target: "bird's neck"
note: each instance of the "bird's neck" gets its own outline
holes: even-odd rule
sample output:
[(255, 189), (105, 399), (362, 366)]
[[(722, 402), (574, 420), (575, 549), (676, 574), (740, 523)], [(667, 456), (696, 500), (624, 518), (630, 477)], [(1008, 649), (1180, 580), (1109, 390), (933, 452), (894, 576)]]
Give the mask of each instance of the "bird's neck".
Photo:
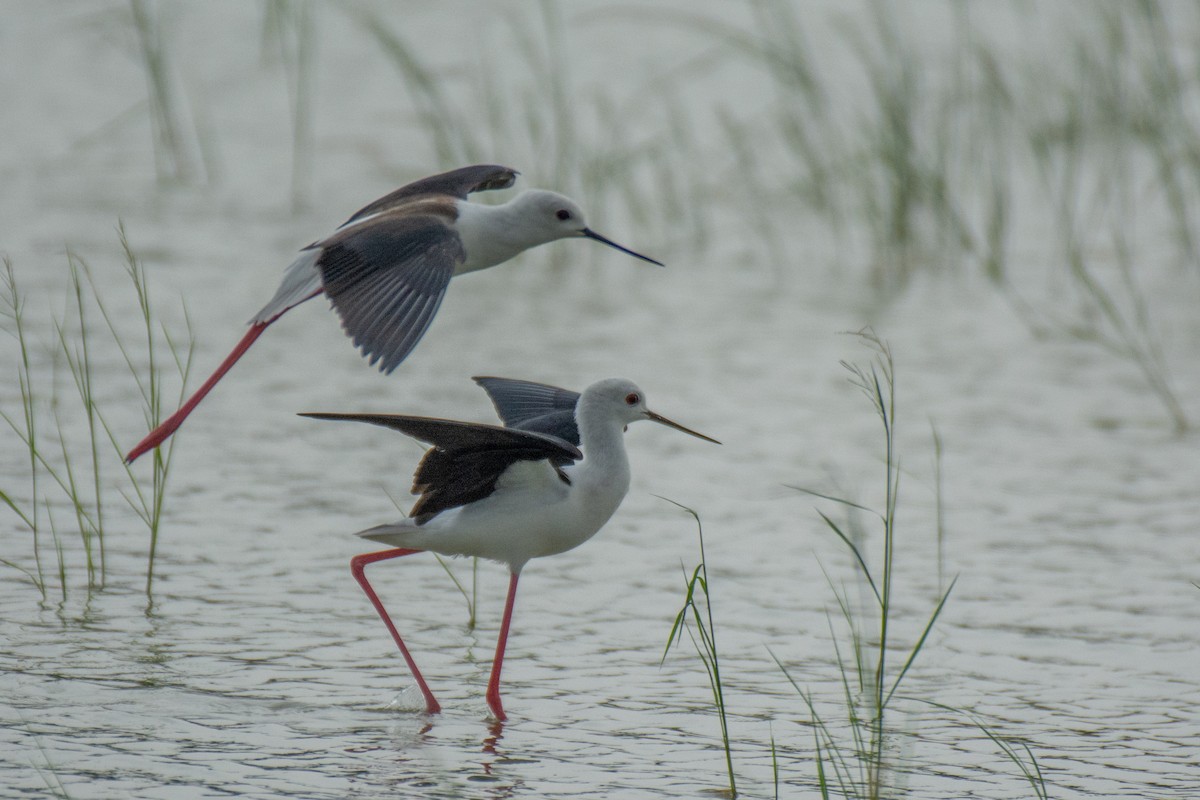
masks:
[(624, 443), (624, 427), (610, 419), (590, 413), (584, 397), (577, 412), (577, 422), (579, 426), (581, 446), (584, 456), (575, 475), (575, 480), (589, 487), (607, 493), (611, 493), (620, 498), (627, 492), (630, 480), (630, 470)]
[(458, 269), (457, 274), (488, 268), (508, 260), (527, 249), (542, 243), (542, 239), (534, 235), (529, 226), (522, 224), (519, 196), (506, 203), (498, 205), (486, 205), (463, 200), (456, 201), (458, 215), (455, 226), (466, 250), (466, 259)]

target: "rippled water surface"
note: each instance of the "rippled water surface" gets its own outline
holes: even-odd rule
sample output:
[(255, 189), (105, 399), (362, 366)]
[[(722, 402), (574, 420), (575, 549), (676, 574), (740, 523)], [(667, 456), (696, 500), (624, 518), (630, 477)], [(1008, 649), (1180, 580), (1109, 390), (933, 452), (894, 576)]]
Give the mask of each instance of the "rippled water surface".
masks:
[[(851, 559), (814, 510), (843, 511), (787, 487), (802, 484), (882, 505), (883, 450), (879, 422), (838, 361), (867, 362), (872, 354), (844, 332), (871, 323), (895, 351), (902, 478), (893, 637), (911, 646), (951, 577), (956, 587), (903, 688), (888, 753), (896, 784), (923, 798), (1030, 797), (1029, 783), (968, 717), (921, 701), (961, 708), (1036, 755), (1053, 797), (1200, 797), (1200, 557), (1197, 434), (1177, 435), (1133, 364), (1081, 339), (1037, 336), (995, 287), (968, 275), (918, 279), (885, 304), (839, 274), (828, 245), (785, 238), (768, 258), (746, 216), (725, 206), (708, 217), (705, 247), (610, 203), (592, 213), (596, 229), (669, 263), (660, 271), (586, 243), (561, 243), (455, 282), (426, 341), (390, 378), (364, 368), (323, 302), (308, 303), (278, 322), (192, 418), (179, 435), (151, 599), (143, 592), (148, 534), (122, 504), (116, 456), (107, 468), (107, 586), (88, 595), (79, 545), (59, 507), (70, 592), (63, 603), (53, 574), (47, 601), (17, 569), (0, 570), (0, 797), (699, 797), (726, 787), (719, 728), (702, 666), (687, 645), (661, 658), (688, 571), (699, 559), (694, 521), (658, 495), (691, 506), (702, 517), (739, 787), (746, 796), (774, 797), (771, 741), (776, 743), (781, 797), (817, 796), (810, 712), (774, 660), (779, 659), (830, 720), (841, 719), (842, 687), (828, 615), (838, 613), (831, 582), (864, 599)], [(128, 7), (118, 3), (10, 2), (0, 47), (9, 112), (0, 149), (0, 242), (28, 294), (32, 333), (48, 342), (65, 297), (66, 249), (89, 262), (114, 308), (132, 314), (115, 228), (120, 220), (148, 273), (160, 314), (175, 326), (182, 294), (196, 332), (196, 374), (214, 366), (271, 291), (291, 252), (400, 182), (435, 171), (440, 153), (418, 118), (422, 88), (402, 80), (351, 16), (314, 4), (312, 146), (298, 191), (309, 200), (295, 211), (287, 71), (263, 54), (263, 5), (152, 3), (171, 45), (170, 75), (199, 144), (191, 182), (159, 183)], [(300, 419), (296, 411), (392, 411), (490, 421), (491, 407), (468, 377), (492, 373), (579, 388), (603, 376), (633, 377), (659, 412), (724, 441), (719, 448), (656, 426), (634, 425), (626, 437), (635, 476), (629, 496), (606, 530), (582, 548), (525, 569), (504, 675), (507, 724), (489, 720), (483, 697), (507, 578), (501, 566), (480, 565), (478, 626), (468, 627), (466, 602), (428, 555), (372, 566), (371, 572), (445, 710), (427, 717), (402, 661), (348, 571), (348, 558), (366, 548), (349, 533), (395, 517), (421, 448), (397, 435)], [(673, 68), (703, 70), (710, 43), (694, 30), (646, 23), (594, 4), (563, 17), (575, 82), (603, 84), (637, 108), (646, 77)], [(512, 75), (528, 68), (512, 19), (543, 25), (536, 7), (441, 4), (381, 12), (431, 66), (455, 76), (456, 48), (479, 47)], [(1147, 289), (1174, 387), (1192, 420), (1200, 419), (1195, 277), (1176, 275)], [(144, 433), (136, 390), (119, 355), (96, 345), (99, 398), (125, 448)], [(700, 97), (747, 115), (772, 101), (751, 73), (715, 71)], [(30, 467), (19, 441), (3, 437), (0, 488), (23, 497)], [(3, 557), (34, 570), (28, 531), (0, 514)], [(938, 498), (932, 426), (941, 438), (942, 569), (938, 570)], [(21, 413), (16, 381), (5, 378), (0, 400), (10, 417)], [(42, 533), (41, 558), (51, 574), (57, 565), (49, 533)], [(5, 337), (0, 369), (15, 370), (15, 341)], [(870, 558), (878, 560), (878, 531), (864, 515)], [(486, 159), (534, 158), (499, 146)], [(535, 186), (541, 165), (514, 163)], [(469, 586), (470, 563), (451, 564)], [(504, 101), (535, 103), (537, 90)]]

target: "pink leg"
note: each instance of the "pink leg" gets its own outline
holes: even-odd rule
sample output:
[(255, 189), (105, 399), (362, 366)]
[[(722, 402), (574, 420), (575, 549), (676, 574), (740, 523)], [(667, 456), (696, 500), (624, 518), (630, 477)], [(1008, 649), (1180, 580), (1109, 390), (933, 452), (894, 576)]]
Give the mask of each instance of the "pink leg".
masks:
[(258, 323), (251, 327), (229, 355), (201, 387), (174, 413), (152, 431), (128, 453), (125, 459), (126, 463), (131, 463), (145, 453), (159, 446), (177, 430), (192, 411), (224, 375), (240, 358), (267, 327), (267, 323)]
[(509, 588), (486, 697), (489, 706), (498, 721), (506, 721), (506, 715), (501, 704), (500, 693), (500, 677), (514, 605), (518, 582), (519, 572), (512, 572), (510, 578)]
[[(146, 452), (158, 447), (176, 431), (199, 403), (203, 400), (221, 378), (227, 373), (271, 323), (284, 313), (284, 311), (267, 321), (253, 324), (243, 337), (217, 369), (181, 407), (152, 431), (128, 453), (125, 459), (126, 463), (131, 463)], [(310, 299), (321, 293), (321, 289), (299, 302)]]
[(366, 577), (364, 568), (369, 564), (388, 559), (406, 556), (424, 551), (410, 549), (398, 548), (355, 556), (351, 560), (351, 571), (387, 627), (414, 677), (426, 701), (426, 712), (430, 714), (439, 713), (441, 708), (425, 681), (387, 612)]

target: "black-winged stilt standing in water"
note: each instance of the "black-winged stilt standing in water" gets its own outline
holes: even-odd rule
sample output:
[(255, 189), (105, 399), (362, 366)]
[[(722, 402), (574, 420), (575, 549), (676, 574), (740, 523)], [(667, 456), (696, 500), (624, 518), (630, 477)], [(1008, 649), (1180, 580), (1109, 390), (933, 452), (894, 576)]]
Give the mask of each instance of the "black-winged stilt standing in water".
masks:
[(431, 445), (416, 471), (412, 490), (419, 498), (407, 518), (360, 532), (360, 536), (396, 548), (353, 557), (351, 570), (393, 636), (424, 697), (428, 714), (441, 709), (364, 572), (367, 564), (426, 551), (453, 556), (478, 556), (508, 565), (510, 581), (486, 697), (490, 710), (499, 721), (506, 718), (500, 698), (500, 677), (520, 572), (530, 559), (558, 554), (579, 546), (596, 534), (615, 512), (628, 490), (631, 474), (622, 436), (629, 423), (649, 419), (711, 442), (718, 442), (648, 410), (643, 392), (629, 380), (612, 378), (593, 383), (581, 394), (542, 384), (498, 378), (475, 378), (490, 395), (506, 427), (421, 417), (375, 414), (303, 414), (313, 418), (367, 422), (391, 428)]
[(428, 177), (407, 185), (359, 210), (330, 236), (307, 246), (288, 268), (275, 295), (249, 322), (250, 328), (220, 366), (180, 408), (129, 451), (125, 461), (130, 462), (164, 442), (256, 340), (278, 318), (292, 308), (324, 292), (339, 315), (344, 329), (367, 359), (388, 374), (406, 358), (428, 329), (452, 277), (498, 265), (533, 247), (566, 238), (590, 238), (660, 267), (662, 263), (623, 247), (590, 229), (579, 206), (567, 197), (545, 190), (527, 190), (503, 205), (485, 205), (468, 201), (469, 193), (508, 188), (515, 182), (517, 171), (498, 165), (475, 165)]

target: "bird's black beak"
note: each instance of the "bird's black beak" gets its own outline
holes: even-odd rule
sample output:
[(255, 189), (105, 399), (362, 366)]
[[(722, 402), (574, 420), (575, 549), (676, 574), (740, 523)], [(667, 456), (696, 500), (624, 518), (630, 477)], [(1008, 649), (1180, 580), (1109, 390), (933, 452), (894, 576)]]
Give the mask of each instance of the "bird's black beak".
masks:
[(597, 233), (589, 228), (585, 228), (579, 233), (584, 237), (592, 239), (639, 259), (660, 266), (666, 266), (661, 262), (636, 252), (621, 245)]
[(645, 412), (647, 419), (664, 425), (709, 442), (717, 444), (722, 444), (717, 440), (683, 426), (647, 409)]

